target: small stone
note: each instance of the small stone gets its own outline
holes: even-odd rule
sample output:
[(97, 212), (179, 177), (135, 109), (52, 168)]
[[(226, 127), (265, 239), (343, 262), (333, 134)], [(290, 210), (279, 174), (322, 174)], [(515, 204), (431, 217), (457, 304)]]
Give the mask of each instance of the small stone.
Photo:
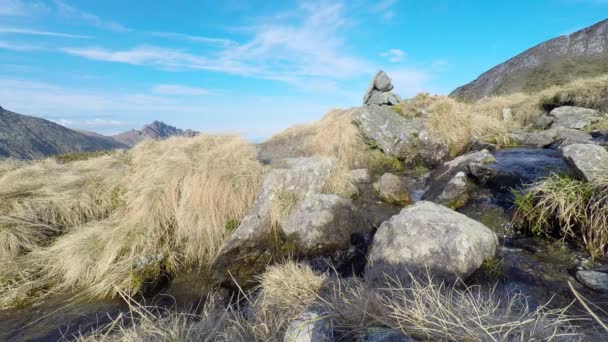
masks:
[(597, 291), (608, 292), (608, 274), (600, 272), (594, 271), (588, 271), (580, 270), (576, 272), (576, 277), (581, 283), (587, 287)]
[(331, 319), (319, 312), (308, 311), (289, 324), (284, 337), (284, 342), (334, 342), (333, 329), (333, 323)]

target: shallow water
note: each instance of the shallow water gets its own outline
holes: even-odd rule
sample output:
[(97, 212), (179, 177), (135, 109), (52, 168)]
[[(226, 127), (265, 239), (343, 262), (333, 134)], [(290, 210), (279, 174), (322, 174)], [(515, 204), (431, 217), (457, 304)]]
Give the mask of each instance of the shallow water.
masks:
[(569, 167), (563, 159), (558, 151), (550, 149), (526, 148), (507, 148), (495, 151), (493, 154), (496, 159), (496, 163), (489, 165), (489, 168), (499, 171), (509, 173), (517, 176), (523, 184), (527, 184), (539, 178), (546, 177), (552, 174), (558, 174), (569, 173)]

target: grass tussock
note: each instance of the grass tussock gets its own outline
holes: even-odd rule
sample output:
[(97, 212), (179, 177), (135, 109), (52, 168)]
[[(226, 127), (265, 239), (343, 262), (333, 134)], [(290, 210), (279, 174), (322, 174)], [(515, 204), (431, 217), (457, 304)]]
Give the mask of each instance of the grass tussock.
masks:
[(590, 183), (564, 176), (555, 175), (539, 181), (523, 191), (515, 192), (515, 202), (516, 210), (515, 221), (521, 226), (538, 235), (557, 234), (566, 238), (581, 238), (589, 254), (593, 257), (602, 257), (608, 250), (608, 193), (608, 178), (600, 179)]
[(327, 156), (334, 157), (341, 161), (349, 168), (358, 168), (367, 166), (369, 148), (359, 130), (353, 123), (352, 117), (346, 112), (341, 110), (332, 110), (325, 115), (322, 119), (315, 123), (295, 126), (271, 137), (268, 143), (280, 143), (284, 141), (299, 141), (298, 148), (302, 154), (309, 156)]
[(123, 153), (82, 161), (74, 162), (69, 165), (61, 164), (52, 159), (48, 159), (27, 163), (11, 164), (10, 168), (4, 165), (4, 172), (0, 172), (0, 238), (0, 260), (6, 260), (31, 251), (35, 248), (49, 243), (51, 238), (71, 230), (80, 225), (93, 220), (100, 220), (107, 217), (122, 205), (123, 186), (122, 182), (130, 162)]
[(357, 278), (339, 279), (324, 275), (315, 274), (309, 267), (288, 262), (284, 265), (273, 266), (262, 275), (260, 289), (245, 295), (247, 304), (219, 306), (210, 301), (203, 308), (202, 313), (157, 313), (153, 310), (138, 310), (141, 317), (135, 325), (127, 326), (118, 321), (89, 335), (81, 337), (80, 341), (134, 341), (155, 340), (206, 341), (283, 341), (285, 331), (289, 323), (305, 311), (311, 309), (323, 312), (325, 317), (332, 320), (337, 334), (344, 340), (350, 340), (372, 327), (389, 328), (420, 340), (461, 341), (568, 341), (580, 339), (583, 335), (577, 328), (573, 319), (565, 314), (563, 309), (551, 310), (543, 306), (531, 310), (522, 295), (499, 295), (491, 289), (487, 290), (474, 286), (453, 286), (414, 279), (407, 285), (389, 279), (371, 284)]
[[(120, 205), (104, 217), (91, 217), (84, 223), (74, 220), (74, 226), (47, 245), (36, 249), (14, 260), (20, 269), (27, 271), (23, 277), (10, 277), (10, 270), (0, 273), (0, 307), (14, 305), (6, 298), (13, 298), (42, 289), (46, 291), (79, 291), (89, 298), (115, 297), (120, 292), (131, 296), (142, 290), (161, 274), (174, 274), (187, 267), (196, 266), (205, 268), (220, 249), (229, 232), (226, 228), (226, 222), (242, 219), (252, 203), (260, 185), (264, 169), (256, 160), (254, 147), (238, 137), (228, 136), (203, 136), (195, 138), (175, 138), (164, 141), (146, 141), (128, 152), (129, 161), (116, 181), (121, 186)], [(72, 162), (70, 168), (82, 162), (98, 166), (97, 172), (101, 174), (116, 172), (99, 165), (107, 156), (84, 161)], [(44, 189), (56, 181), (36, 174), (31, 179), (41, 182), (40, 189)], [(32, 173), (27, 168), (16, 170), (5, 175), (2, 180), (13, 178), (13, 173)], [(52, 161), (54, 167), (64, 167)], [(40, 166), (34, 165), (36, 173)], [(20, 208), (18, 203), (11, 208)], [(113, 189), (114, 183), (106, 189)]]

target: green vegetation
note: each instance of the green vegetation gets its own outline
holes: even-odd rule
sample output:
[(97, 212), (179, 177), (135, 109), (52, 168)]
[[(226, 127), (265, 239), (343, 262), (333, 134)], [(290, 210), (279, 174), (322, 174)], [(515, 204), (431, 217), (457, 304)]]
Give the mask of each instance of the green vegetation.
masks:
[(606, 224), (608, 220), (608, 178), (593, 183), (589, 183), (571, 178), (567, 176), (554, 175), (536, 183), (524, 191), (516, 191), (514, 201), (516, 208), (515, 222), (524, 228), (537, 235), (545, 235), (556, 234), (565, 238), (580, 238), (592, 258), (604, 255), (608, 248), (608, 228)]
[(385, 154), (379, 150), (375, 149), (369, 152), (369, 162), (368, 166), (370, 170), (373, 174), (380, 174), (386, 172), (404, 172), (405, 168), (402, 162), (398, 159), (396, 157)]

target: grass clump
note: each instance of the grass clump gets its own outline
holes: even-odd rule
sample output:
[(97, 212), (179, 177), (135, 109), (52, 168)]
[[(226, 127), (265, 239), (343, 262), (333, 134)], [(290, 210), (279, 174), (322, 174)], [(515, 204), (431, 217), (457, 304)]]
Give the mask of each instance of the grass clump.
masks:
[(113, 154), (119, 152), (115, 150), (99, 150), (101, 151), (83, 152), (74, 152), (57, 155), (53, 157), (57, 162), (62, 163), (71, 163), (69, 162), (88, 160), (93, 158), (97, 158), (103, 156), (113, 155)]
[[(57, 164), (54, 160), (45, 162), (7, 173), (0, 181), (0, 185), (20, 174), (29, 174), (36, 185), (36, 195), (26, 196), (35, 204), (46, 193), (41, 190), (55, 185), (56, 179), (43, 176), (43, 170), (58, 168), (65, 172), (60, 177), (66, 177), (72, 173), (87, 174), (89, 169), (82, 166), (89, 165), (98, 173), (104, 175), (120, 172), (116, 180), (106, 187), (107, 215), (88, 216), (86, 221), (76, 214), (71, 227), (53, 240), (13, 260), (27, 276), (10, 280), (10, 286), (0, 287), (0, 307), (15, 305), (9, 299), (34, 289), (44, 289), (51, 292), (64, 291), (78, 291), (88, 298), (116, 297), (120, 292), (131, 296), (142, 290), (143, 286), (163, 273), (174, 274), (194, 266), (204, 269), (218, 252), (230, 232), (225, 229), (227, 220), (240, 220), (252, 204), (261, 182), (264, 169), (257, 161), (254, 147), (238, 137), (230, 136), (201, 136), (196, 138), (174, 138), (163, 141), (146, 141), (127, 152), (130, 162), (122, 167), (110, 168), (112, 156), (108, 156), (66, 164)], [(62, 194), (66, 201), (81, 200), (82, 196), (74, 196), (70, 191), (82, 191), (71, 179), (65, 186), (69, 194)], [(9, 209), (13, 211), (24, 207), (23, 201), (14, 200)], [(49, 216), (54, 218), (63, 217), (66, 209), (62, 206), (54, 212), (64, 214)], [(10, 278), (11, 271), (0, 271), (0, 278)], [(97, 205), (98, 196), (91, 196), (91, 205)]]
[(537, 235), (557, 234), (565, 238), (580, 238), (592, 258), (604, 255), (608, 249), (608, 201), (608, 178), (602, 179), (589, 183), (566, 176), (555, 175), (535, 183), (526, 190), (515, 192), (515, 198), (514, 202), (516, 207), (515, 222), (526, 229)]
[(315, 123), (295, 126), (271, 137), (267, 142), (271, 144), (285, 144), (289, 145), (287, 141), (298, 141), (297, 148), (301, 154), (308, 156), (325, 156), (334, 157), (341, 161), (349, 168), (358, 168), (367, 166), (368, 152), (368, 146), (365, 141), (359, 130), (353, 123), (352, 116), (345, 111), (339, 110), (332, 110), (325, 115), (322, 119)]
[(379, 150), (375, 149), (370, 152), (369, 162), (369, 166), (370, 171), (374, 174), (381, 174), (385, 172), (403, 172), (405, 169), (404, 164), (400, 160), (393, 156), (385, 154)]

